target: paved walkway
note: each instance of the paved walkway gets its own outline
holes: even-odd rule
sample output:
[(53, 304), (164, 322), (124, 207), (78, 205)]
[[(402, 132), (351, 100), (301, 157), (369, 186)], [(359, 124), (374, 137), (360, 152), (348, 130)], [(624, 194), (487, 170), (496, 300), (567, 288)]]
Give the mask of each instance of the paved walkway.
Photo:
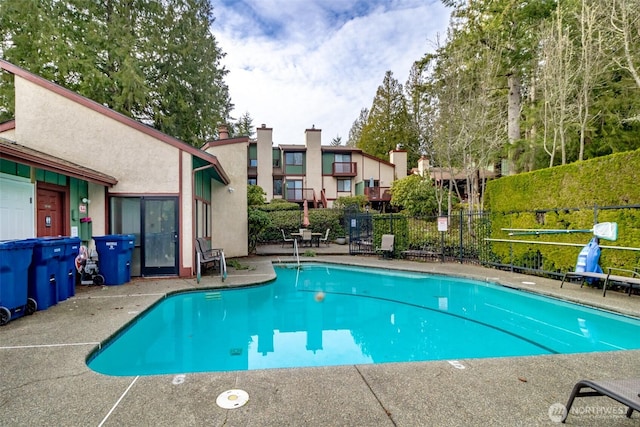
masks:
[[(75, 296), (49, 309), (11, 322), (0, 330), (0, 426), (54, 425), (59, 426), (120, 426), (124, 425), (221, 426), (517, 426), (553, 425), (548, 409), (555, 403), (564, 403), (576, 381), (585, 378), (640, 378), (640, 351), (484, 359), (462, 359), (453, 364), (445, 361), (211, 373), (130, 377), (114, 377), (97, 374), (86, 366), (85, 359), (92, 349), (168, 292), (184, 289), (241, 285), (269, 281), (274, 277), (272, 262), (284, 262), (293, 259), (285, 254), (239, 259), (244, 270), (231, 269), (224, 285), (218, 276), (205, 276), (199, 285), (195, 279), (137, 279), (123, 286), (79, 288)], [(572, 285), (560, 289), (557, 281), (466, 265), (416, 262), (317, 253), (313, 260), (443, 273), (491, 281), (625, 313), (640, 316), (640, 297), (610, 292), (604, 299), (599, 291)], [(640, 413), (627, 420), (620, 404), (605, 398), (577, 399), (567, 425), (590, 426), (640, 426)], [(216, 397), (223, 391), (237, 388), (249, 393), (249, 402), (240, 409), (226, 410), (216, 406)]]
[[(349, 255), (349, 244), (339, 245), (331, 242), (329, 245), (322, 244), (318, 246), (308, 247), (299, 247), (299, 253), (303, 258), (306, 254), (315, 256), (338, 255)], [(280, 244), (264, 245), (258, 245), (256, 253), (260, 256), (294, 256), (294, 249), (290, 243), (285, 245)]]

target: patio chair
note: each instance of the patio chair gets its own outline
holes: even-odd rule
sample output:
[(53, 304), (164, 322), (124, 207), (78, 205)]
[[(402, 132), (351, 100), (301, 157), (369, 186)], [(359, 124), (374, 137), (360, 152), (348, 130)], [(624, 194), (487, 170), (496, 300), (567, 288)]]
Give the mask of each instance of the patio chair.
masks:
[(635, 409), (640, 412), (640, 378), (636, 379), (610, 380), (581, 380), (574, 386), (566, 406), (566, 410), (563, 415), (562, 424), (566, 421), (575, 397), (582, 397), (606, 396), (628, 407), (626, 415), (629, 419)]
[(302, 245), (305, 246), (305, 245), (312, 246), (312, 241), (313, 235), (311, 230), (305, 229), (303, 230), (302, 231)]
[(283, 239), (282, 246), (283, 248), (285, 245), (285, 244), (290, 242), (292, 245), (293, 247), (294, 243), (293, 243), (295, 239), (293, 238), (287, 238), (283, 229), (281, 229)]
[(376, 252), (380, 252), (382, 256), (386, 259), (392, 258), (394, 250), (394, 242), (395, 236), (392, 234), (384, 234), (382, 236), (381, 243), (380, 247), (376, 248)]
[(324, 237), (320, 237), (319, 240), (320, 242), (326, 244), (324, 245), (329, 246), (329, 242), (330, 243), (328, 239), (330, 231), (330, 229), (328, 228), (325, 233)]
[(208, 248), (208, 243), (206, 239), (202, 238), (196, 238), (196, 250), (199, 255), (200, 253), (200, 264), (203, 270), (209, 267), (213, 267), (215, 271), (215, 269), (220, 269), (220, 264), (222, 248)]

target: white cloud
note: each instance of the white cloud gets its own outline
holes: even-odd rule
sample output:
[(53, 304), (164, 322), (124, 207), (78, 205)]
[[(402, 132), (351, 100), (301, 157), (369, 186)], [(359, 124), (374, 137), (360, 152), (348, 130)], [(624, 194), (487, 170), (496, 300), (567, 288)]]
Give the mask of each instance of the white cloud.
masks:
[(294, 0), (270, 0), (236, 1), (213, 0), (215, 20), (212, 30), (221, 49), (227, 54), (222, 63), (229, 71), (226, 79), (235, 108), (232, 114), (237, 117), (248, 111), (256, 127), (264, 123), (272, 129), (275, 144), (303, 144), (304, 130), (313, 126), (322, 130), (322, 143), (327, 144), (338, 135), (345, 142), (352, 124), (363, 108), (369, 108), (386, 71), (391, 70), (398, 81), (404, 85), (413, 62), (432, 50), (438, 34), (445, 35), (450, 12), (438, 1), (402, 0), (398, 1)]

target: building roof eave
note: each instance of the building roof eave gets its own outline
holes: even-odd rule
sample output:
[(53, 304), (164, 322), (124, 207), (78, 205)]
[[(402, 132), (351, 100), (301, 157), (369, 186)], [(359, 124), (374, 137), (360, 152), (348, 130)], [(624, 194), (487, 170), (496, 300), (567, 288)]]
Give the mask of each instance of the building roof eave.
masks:
[[(168, 135), (154, 128), (118, 112), (44, 78), (28, 71), (5, 60), (0, 59), (0, 69), (20, 77), (28, 81), (90, 109), (149, 136), (204, 160), (212, 164), (216, 171), (220, 181), (225, 184), (229, 184), (229, 178), (215, 156), (204, 152), (198, 148), (178, 139)], [(15, 127), (15, 121), (12, 125)]]
[(60, 158), (55, 157), (31, 148), (23, 146), (0, 136), (0, 154), (3, 159), (49, 171), (91, 182), (107, 187), (111, 187), (118, 183), (116, 178), (109, 175), (74, 163)]

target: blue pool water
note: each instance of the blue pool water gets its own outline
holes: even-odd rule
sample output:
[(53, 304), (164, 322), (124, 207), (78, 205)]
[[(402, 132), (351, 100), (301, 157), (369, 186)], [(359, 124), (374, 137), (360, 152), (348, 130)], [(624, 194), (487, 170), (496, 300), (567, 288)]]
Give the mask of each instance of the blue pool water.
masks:
[[(269, 284), (246, 288), (209, 291), (190, 291), (169, 296), (141, 314), (86, 359), (90, 368), (106, 375), (140, 375), (397, 362), (640, 349), (640, 320), (478, 281), (424, 274), (311, 263), (300, 269), (275, 265), (277, 279)], [(315, 297), (320, 290), (324, 292), (324, 300), (318, 302)]]

